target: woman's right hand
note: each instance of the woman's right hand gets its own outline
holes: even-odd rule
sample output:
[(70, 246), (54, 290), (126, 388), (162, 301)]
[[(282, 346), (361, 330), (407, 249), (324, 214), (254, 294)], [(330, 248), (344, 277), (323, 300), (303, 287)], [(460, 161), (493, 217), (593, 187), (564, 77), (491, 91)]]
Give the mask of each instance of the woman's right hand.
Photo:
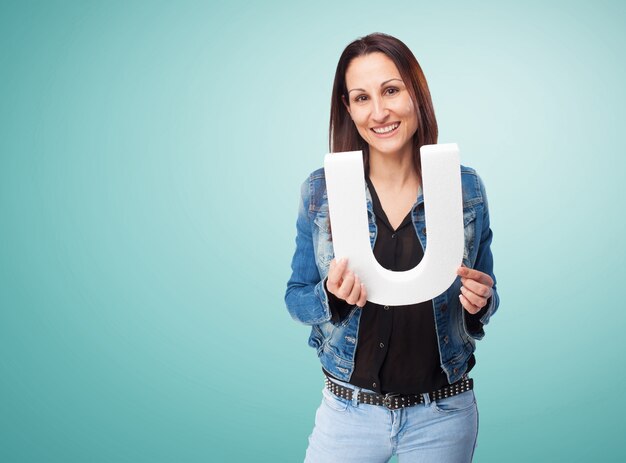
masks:
[(327, 290), (340, 299), (344, 300), (351, 305), (356, 305), (362, 308), (365, 306), (367, 299), (367, 292), (365, 287), (356, 274), (347, 268), (347, 258), (342, 258), (337, 261), (333, 258), (330, 264), (328, 275), (328, 279), (326, 284)]

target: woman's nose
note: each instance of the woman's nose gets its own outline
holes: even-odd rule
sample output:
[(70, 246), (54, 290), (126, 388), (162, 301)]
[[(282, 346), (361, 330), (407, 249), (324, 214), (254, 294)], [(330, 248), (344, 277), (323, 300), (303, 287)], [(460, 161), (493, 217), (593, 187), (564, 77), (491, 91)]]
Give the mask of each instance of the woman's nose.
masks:
[(389, 112), (385, 105), (383, 100), (380, 98), (375, 98), (371, 101), (373, 102), (372, 113), (372, 117), (374, 121), (379, 122), (383, 122), (388, 116)]

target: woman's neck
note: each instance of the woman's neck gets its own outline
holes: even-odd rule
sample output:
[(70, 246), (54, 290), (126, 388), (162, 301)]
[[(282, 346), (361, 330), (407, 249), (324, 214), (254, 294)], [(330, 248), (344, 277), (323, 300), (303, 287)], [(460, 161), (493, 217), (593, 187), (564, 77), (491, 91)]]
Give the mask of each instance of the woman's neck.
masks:
[(388, 189), (399, 191), (407, 187), (414, 187), (419, 186), (419, 181), (412, 157), (412, 153), (404, 154), (384, 154), (374, 151), (370, 151), (369, 158), (369, 179), (378, 186)]

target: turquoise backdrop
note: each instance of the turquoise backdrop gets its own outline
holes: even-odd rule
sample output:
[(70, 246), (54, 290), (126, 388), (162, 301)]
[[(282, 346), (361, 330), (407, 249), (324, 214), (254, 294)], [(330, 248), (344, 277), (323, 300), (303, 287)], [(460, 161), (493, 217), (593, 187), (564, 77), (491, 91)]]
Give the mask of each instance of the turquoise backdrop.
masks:
[(321, 166), (326, 151), (330, 90), (340, 51), (354, 38), (379, 30), (399, 37), (415, 52), (429, 81), (440, 127), (440, 142), (458, 142), (463, 163), (475, 167), (485, 182), (489, 196), (501, 306), (478, 347), (475, 377), (481, 419), (475, 462), (624, 461), (626, 312), (621, 292), (626, 259), (624, 205), (626, 164), (622, 139), (626, 117), (626, 5), (622, 2), (563, 2), (348, 1), (342, 2), (156, 1), (2, 1), (0, 14), (0, 462), (302, 462), (323, 382), (315, 352), (307, 346), (308, 329), (289, 318), (283, 299), (294, 242), (299, 186), (311, 170)]

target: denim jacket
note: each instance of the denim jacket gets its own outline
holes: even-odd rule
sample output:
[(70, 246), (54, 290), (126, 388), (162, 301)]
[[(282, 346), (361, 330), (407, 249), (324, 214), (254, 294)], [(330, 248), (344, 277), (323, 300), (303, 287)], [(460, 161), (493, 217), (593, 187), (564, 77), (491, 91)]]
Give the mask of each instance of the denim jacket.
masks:
[[(327, 277), (330, 262), (334, 257), (333, 245), (330, 230), (324, 169), (317, 169), (302, 184), (297, 223), (296, 249), (291, 263), (292, 273), (287, 285), (285, 300), (288, 311), (294, 319), (312, 327), (308, 344), (316, 350), (324, 369), (337, 378), (348, 382), (353, 372), (358, 337), (361, 309), (355, 305), (342, 320), (332, 314), (324, 284)], [(459, 299), (461, 283), (459, 276), (446, 291), (432, 300), (441, 365), (450, 383), (459, 380), (468, 368), (468, 361), (475, 348), (475, 342), (484, 336), (483, 325), (487, 324), (499, 305), (499, 297), (496, 289), (492, 253), (490, 247), (492, 239), (484, 185), (474, 169), (461, 166), (464, 232), (465, 244), (463, 262), (465, 266), (479, 270), (490, 275), (494, 279), (493, 293), (478, 324), (468, 324), (466, 318), (468, 314), (462, 306)], [(423, 195), (420, 187), (417, 199), (411, 210), (412, 219), (415, 231), (424, 250), (427, 243), (427, 231), (425, 225)], [(371, 246), (373, 250), (376, 239), (377, 229), (370, 191), (365, 185)]]

